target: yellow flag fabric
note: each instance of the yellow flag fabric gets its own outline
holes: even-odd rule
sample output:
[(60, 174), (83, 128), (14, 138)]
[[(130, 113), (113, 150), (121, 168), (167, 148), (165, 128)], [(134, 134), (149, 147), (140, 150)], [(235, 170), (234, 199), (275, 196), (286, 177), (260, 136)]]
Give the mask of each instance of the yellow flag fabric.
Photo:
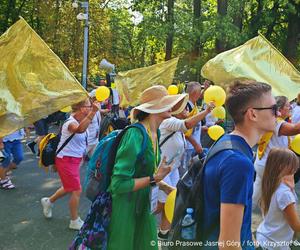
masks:
[(207, 62), (203, 67), (201, 71), (202, 76), (212, 81), (216, 84), (225, 87), (232, 81), (236, 79), (251, 79), (270, 84), (272, 87), (274, 95), (285, 95), (291, 100), (295, 98), (300, 91), (300, 72), (275, 48), (263, 35), (259, 34), (258, 36), (248, 41), (244, 44), (236, 48), (223, 52)]
[(175, 58), (168, 61), (150, 66), (131, 70), (124, 72), (119, 72), (116, 77), (115, 81), (116, 87), (119, 93), (121, 101), (120, 105), (121, 107), (136, 106), (138, 103), (140, 94), (147, 88), (154, 85), (160, 85), (169, 86), (172, 82), (176, 69), (179, 58)]
[(4, 33), (0, 38), (0, 53), (1, 57), (0, 64), (0, 137), (7, 135), (18, 129), (26, 126), (48, 115), (65, 107), (83, 100), (88, 97), (88, 94), (64, 64), (28, 24), (25, 20), (21, 18)]

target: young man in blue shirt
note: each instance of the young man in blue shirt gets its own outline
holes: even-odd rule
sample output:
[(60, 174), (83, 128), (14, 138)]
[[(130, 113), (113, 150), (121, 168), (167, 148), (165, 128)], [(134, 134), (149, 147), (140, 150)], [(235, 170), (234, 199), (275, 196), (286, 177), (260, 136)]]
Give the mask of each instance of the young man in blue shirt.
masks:
[(251, 227), (251, 217), (254, 171), (254, 167), (252, 161), (252, 148), (263, 134), (274, 129), (276, 121), (277, 109), (275, 100), (271, 92), (271, 86), (266, 84), (257, 82), (245, 83), (236, 81), (229, 90), (226, 102), (226, 107), (235, 124), (235, 129), (231, 134), (223, 136), (219, 141), (228, 139), (235, 140), (241, 144), (246, 149), (247, 153), (243, 153), (237, 150), (226, 150), (222, 151), (216, 155), (206, 164), (204, 174), (204, 233), (210, 235), (205, 235), (203, 245), (208, 249), (254, 249), (254, 244), (252, 240)]

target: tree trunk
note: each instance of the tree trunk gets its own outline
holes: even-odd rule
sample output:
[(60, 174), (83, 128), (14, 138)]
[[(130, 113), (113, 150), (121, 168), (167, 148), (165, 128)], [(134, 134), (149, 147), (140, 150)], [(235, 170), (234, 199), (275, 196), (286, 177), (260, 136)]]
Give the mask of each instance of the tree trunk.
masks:
[(243, 26), (243, 17), (245, 5), (245, 0), (240, 0), (238, 8), (238, 12), (237, 10), (235, 17), (234, 15), (233, 22), (234, 24), (239, 30), (241, 33)]
[(166, 61), (171, 59), (172, 57), (173, 40), (174, 36), (174, 6), (175, 0), (168, 0), (168, 7), (167, 20), (167, 24), (168, 32), (166, 42), (165, 59)]
[[(219, 15), (221, 20), (219, 21), (223, 21), (222, 20), (227, 14), (228, 0), (218, 0), (217, 10), (218, 14)], [(225, 41), (221, 38), (217, 38), (216, 41), (216, 52), (219, 53), (225, 51), (226, 49)], [(222, 35), (222, 32), (221, 33)]]
[(252, 11), (252, 18), (251, 18), (249, 27), (251, 27), (250, 34), (251, 37), (256, 36), (257, 36), (258, 32), (258, 30), (260, 27), (260, 19), (262, 15), (263, 9), (263, 5), (262, 1), (264, 0), (257, 0), (258, 7), (257, 8), (256, 13), (253, 13)]
[(275, 24), (276, 26), (276, 21), (279, 15), (278, 14), (279, 2), (277, 1), (275, 2), (274, 3), (273, 8), (271, 10), (272, 21), (268, 26), (267, 31), (265, 36), (269, 41), (274, 30)]
[(192, 52), (191, 57), (192, 55), (192, 60), (197, 60), (195, 59), (199, 58), (201, 49), (201, 38), (200, 34), (201, 28), (201, 19), (200, 21), (201, 13), (201, 0), (194, 0), (193, 3), (194, 12), (193, 15), (193, 28), (195, 36)]
[(295, 65), (296, 65), (297, 59), (297, 46), (299, 45), (300, 39), (300, 15), (299, 17), (300, 9), (300, 3), (298, 4), (294, 4), (296, 11), (295, 13), (289, 12), (288, 19), (288, 27), (286, 41), (286, 45), (284, 51), (285, 56)]

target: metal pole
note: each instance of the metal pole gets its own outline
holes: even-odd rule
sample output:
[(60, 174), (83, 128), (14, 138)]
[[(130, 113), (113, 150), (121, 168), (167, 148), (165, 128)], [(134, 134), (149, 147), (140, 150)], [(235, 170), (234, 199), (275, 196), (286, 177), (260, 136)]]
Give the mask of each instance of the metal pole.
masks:
[(85, 8), (85, 13), (87, 17), (85, 20), (84, 31), (84, 43), (83, 56), (83, 60), (82, 77), (82, 85), (86, 90), (87, 86), (87, 74), (88, 56), (88, 47), (89, 29), (89, 3), (87, 2), (81, 2), (82, 7)]

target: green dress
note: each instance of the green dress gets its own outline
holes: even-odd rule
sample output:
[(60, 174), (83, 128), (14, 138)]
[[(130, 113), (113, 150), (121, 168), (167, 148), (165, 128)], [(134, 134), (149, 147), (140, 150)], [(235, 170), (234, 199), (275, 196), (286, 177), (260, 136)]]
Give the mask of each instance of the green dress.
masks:
[[(145, 165), (139, 163), (135, 166), (136, 156), (140, 153), (143, 138), (140, 130), (136, 128), (132, 128), (126, 132), (122, 139), (117, 152), (112, 178), (111, 184), (109, 189), (112, 194), (112, 213), (109, 232), (108, 250), (137, 250), (158, 249), (157, 244), (157, 235), (156, 220), (154, 215), (150, 214), (150, 185), (144, 188), (134, 192), (132, 191), (134, 187), (134, 178), (138, 178), (153, 175), (155, 168), (155, 156), (150, 138), (149, 137), (146, 150), (144, 155)], [(159, 155), (158, 160), (161, 160)]]

